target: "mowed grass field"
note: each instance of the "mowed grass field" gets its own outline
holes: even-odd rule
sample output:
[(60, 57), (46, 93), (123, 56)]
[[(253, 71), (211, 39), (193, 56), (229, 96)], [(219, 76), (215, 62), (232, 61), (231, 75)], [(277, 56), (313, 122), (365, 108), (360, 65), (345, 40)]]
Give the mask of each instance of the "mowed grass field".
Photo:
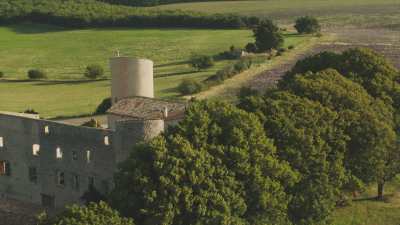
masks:
[(251, 15), (271, 18), (282, 23), (292, 23), (297, 17), (307, 15), (317, 16), (325, 26), (332, 25), (346, 25), (369, 26), (386, 26), (392, 28), (400, 28), (400, 0), (259, 0), (257, 1), (228, 1), (208, 2), (186, 3), (166, 5), (155, 7), (162, 9), (177, 9), (195, 11), (199, 11), (207, 13), (236, 13), (244, 15)]
[[(228, 49), (232, 45), (242, 47), (253, 39), (251, 30), (213, 30), (191, 29), (92, 29), (68, 30), (58, 27), (33, 24), (21, 24), (23, 25), (6, 26), (0, 27), (0, 71), (4, 72), (5, 76), (0, 82), (0, 111), (15, 111), (20, 112), (28, 109), (34, 109), (44, 117), (71, 116), (86, 115), (92, 113), (100, 102), (106, 97), (110, 96), (110, 86), (108, 61), (118, 49), (123, 56), (132, 56), (152, 59), (155, 64), (155, 88), (157, 97), (168, 98), (178, 97), (177, 86), (183, 79), (190, 78), (201, 80), (206, 78), (230, 62), (226, 60), (216, 62), (215, 66), (205, 71), (197, 72), (188, 66), (187, 61), (192, 54), (200, 54), (215, 55)], [(101, 64), (105, 69), (105, 79), (94, 81), (84, 80), (83, 75), (85, 67), (91, 63)], [(32, 81), (26, 80), (28, 70), (34, 68), (43, 69), (47, 72), (49, 79), (42, 81)], [(309, 40), (309, 36), (302, 36), (287, 34), (285, 46), (296, 45)]]

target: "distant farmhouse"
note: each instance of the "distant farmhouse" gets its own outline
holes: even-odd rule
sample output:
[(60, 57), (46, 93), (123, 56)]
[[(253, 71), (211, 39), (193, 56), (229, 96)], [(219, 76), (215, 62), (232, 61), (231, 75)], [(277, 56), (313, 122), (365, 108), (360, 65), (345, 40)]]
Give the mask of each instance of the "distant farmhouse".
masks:
[(117, 164), (128, 157), (135, 144), (141, 141), (150, 139), (164, 131), (165, 127), (175, 123), (183, 117), (186, 105), (182, 103), (154, 99), (153, 80), (153, 62), (145, 59), (136, 59), (128, 57), (115, 57), (110, 60), (110, 64), (112, 76), (112, 106), (107, 113), (107, 124), (102, 128), (95, 128), (79, 126), (62, 122), (39, 119), (39, 115), (0, 112), (0, 198), (9, 198), (39, 204), (48, 207), (61, 207), (67, 204), (80, 202), (83, 194), (92, 186), (104, 194), (110, 191), (113, 186), (113, 175), (117, 168)]

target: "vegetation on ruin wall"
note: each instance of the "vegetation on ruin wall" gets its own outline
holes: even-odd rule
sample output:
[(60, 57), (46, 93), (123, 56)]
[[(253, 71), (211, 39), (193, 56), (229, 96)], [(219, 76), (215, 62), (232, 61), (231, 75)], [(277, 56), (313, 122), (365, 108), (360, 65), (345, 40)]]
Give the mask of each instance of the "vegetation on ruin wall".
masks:
[(207, 28), (240, 28), (250, 26), (257, 21), (257, 19), (229, 14), (221, 14), (209, 15), (202, 13), (188, 12), (177, 10), (161, 10), (121, 6), (98, 2), (94, 0), (5, 0), (0, 3), (0, 23), (12, 23), (24, 21), (35, 22), (73, 27), (105, 27), (109, 26), (140, 27), (184, 27)]

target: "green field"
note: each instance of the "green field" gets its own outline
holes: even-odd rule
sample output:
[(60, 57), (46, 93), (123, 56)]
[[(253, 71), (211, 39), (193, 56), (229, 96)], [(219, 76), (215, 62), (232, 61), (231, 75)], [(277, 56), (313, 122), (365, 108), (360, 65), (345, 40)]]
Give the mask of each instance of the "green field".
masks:
[[(212, 30), (190, 29), (97, 29), (67, 30), (57, 27), (41, 25), (24, 24), (4, 27), (0, 27), (0, 70), (5, 73), (4, 81), (0, 81), (0, 110), (7, 111), (23, 111), (29, 108), (33, 108), (45, 117), (66, 116), (77, 116), (91, 113), (102, 99), (110, 95), (108, 60), (118, 48), (122, 55), (149, 58), (155, 62), (155, 88), (157, 97), (178, 97), (176, 87), (182, 79), (191, 78), (200, 80), (214, 74), (216, 70), (229, 63), (229, 61), (218, 61), (214, 67), (206, 71), (196, 72), (185, 63), (193, 53), (214, 55), (228, 49), (231, 45), (242, 46), (252, 40), (251, 31), (245, 30)], [(86, 64), (98, 63), (106, 68), (106, 79), (98, 81), (88, 81), (83, 79), (83, 74)], [(48, 72), (49, 81), (26, 81), (26, 72), (33, 68), (40, 68)], [(296, 45), (309, 39), (309, 37), (287, 34), (285, 46)]]
[(283, 23), (292, 23), (296, 17), (307, 15), (313, 15), (318, 17), (325, 25), (334, 24), (332, 25), (345, 24), (352, 25), (373, 26), (375, 25), (400, 28), (400, 0), (260, 0), (258, 1), (228, 1), (210, 2), (188, 3), (175, 4), (159, 6), (156, 8), (167, 9), (178, 9), (194, 11), (199, 11), (209, 13), (236, 13), (244, 15), (251, 15), (271, 18), (279, 21)]
[(350, 206), (339, 208), (336, 210), (333, 216), (334, 225), (400, 225), (400, 175), (392, 183), (387, 184), (386, 188), (385, 201), (377, 201), (373, 199), (376, 195), (376, 187), (374, 186), (370, 188), (364, 193), (355, 201), (352, 202)]

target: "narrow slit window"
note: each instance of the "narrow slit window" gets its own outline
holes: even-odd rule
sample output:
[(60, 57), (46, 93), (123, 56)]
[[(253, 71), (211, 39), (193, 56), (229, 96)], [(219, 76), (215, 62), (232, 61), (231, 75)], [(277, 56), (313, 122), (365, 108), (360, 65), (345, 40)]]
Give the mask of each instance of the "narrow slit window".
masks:
[(35, 143), (32, 147), (32, 154), (35, 156), (39, 156), (40, 150), (40, 145), (36, 144)]
[(57, 147), (56, 150), (56, 158), (58, 159), (62, 159), (63, 157), (63, 153), (60, 147)]
[(49, 134), (50, 132), (49, 126), (45, 126), (44, 129), (45, 134)]
[(38, 179), (37, 171), (36, 167), (29, 167), (29, 178), (30, 182), (31, 182), (36, 184)]
[(0, 176), (11, 176), (11, 167), (10, 162), (6, 161), (0, 161)]
[(65, 176), (64, 172), (58, 171), (57, 174), (57, 184), (61, 186), (64, 186), (65, 184)]
[(79, 176), (77, 175), (73, 175), (73, 187), (75, 190), (79, 190), (79, 185), (80, 187), (79, 180)]
[(74, 161), (78, 160), (78, 155), (76, 151), (72, 151), (72, 158)]
[(110, 145), (109, 138), (110, 137), (106, 136), (104, 138), (104, 143), (107, 147), (108, 146)]
[(3, 137), (0, 137), (0, 148), (4, 147), (4, 141)]
[(90, 150), (87, 150), (86, 153), (86, 159), (87, 163), (90, 163), (92, 159), (92, 154)]

